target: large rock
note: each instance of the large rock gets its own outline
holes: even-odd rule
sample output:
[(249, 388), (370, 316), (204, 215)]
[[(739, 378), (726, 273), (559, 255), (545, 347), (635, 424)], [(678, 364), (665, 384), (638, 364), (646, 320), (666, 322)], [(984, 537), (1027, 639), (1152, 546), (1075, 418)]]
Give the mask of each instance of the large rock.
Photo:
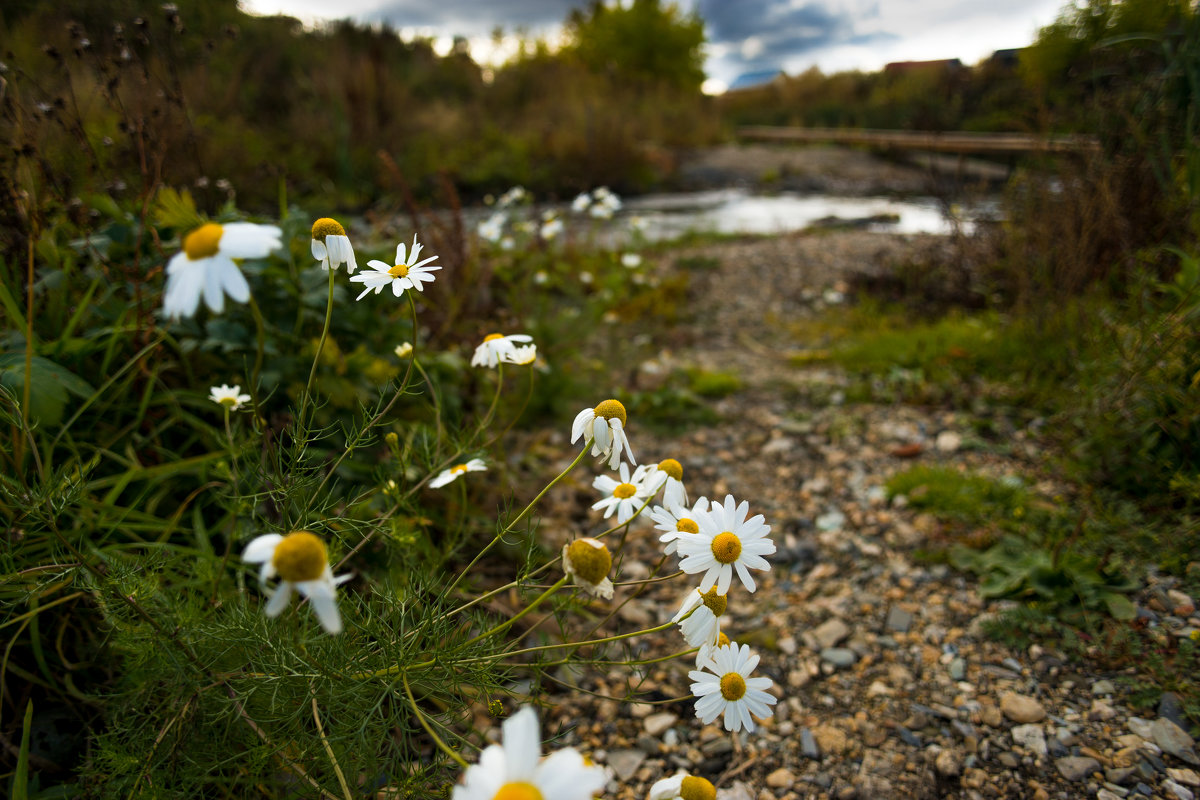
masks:
[(1010, 732), (1014, 743), (1037, 755), (1042, 756), (1047, 755), (1048, 749), (1043, 730), (1037, 724), (1026, 724), (1013, 727)]
[(850, 628), (841, 619), (833, 617), (809, 632), (818, 645), (818, 649), (832, 648), (840, 643), (850, 635)]
[(1200, 759), (1194, 749), (1194, 743), (1190, 735), (1173, 722), (1165, 718), (1161, 717), (1153, 721), (1151, 728), (1154, 742), (1165, 752), (1188, 763), (1195, 765), (1200, 765)]
[(1100, 764), (1095, 758), (1078, 756), (1067, 756), (1056, 760), (1055, 764), (1060, 774), (1069, 781), (1082, 781), (1092, 774), (1100, 770)]
[(1012, 692), (1007, 692), (1001, 697), (1000, 707), (1005, 716), (1014, 722), (1024, 724), (1038, 722), (1046, 717), (1046, 711), (1038, 701), (1030, 697)]

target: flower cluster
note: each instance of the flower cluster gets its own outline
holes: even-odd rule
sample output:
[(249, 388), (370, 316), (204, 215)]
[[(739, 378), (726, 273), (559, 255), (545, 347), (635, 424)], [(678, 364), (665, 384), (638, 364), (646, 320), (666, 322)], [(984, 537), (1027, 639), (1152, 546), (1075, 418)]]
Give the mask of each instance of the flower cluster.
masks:
[(576, 196), (571, 205), (573, 211), (581, 214), (586, 213), (597, 219), (611, 219), (622, 206), (621, 198), (606, 187), (602, 186), (589, 193), (585, 192)]

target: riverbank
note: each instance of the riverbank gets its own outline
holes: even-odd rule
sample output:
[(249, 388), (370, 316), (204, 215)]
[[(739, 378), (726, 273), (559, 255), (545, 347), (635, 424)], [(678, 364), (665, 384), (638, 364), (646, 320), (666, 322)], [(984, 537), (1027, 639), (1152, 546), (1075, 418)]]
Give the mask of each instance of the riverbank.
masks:
[[(687, 274), (686, 316), (634, 371), (641, 391), (687, 369), (735, 374), (739, 388), (711, 402), (712, 419), (671, 435), (659, 434), (630, 415), (629, 437), (642, 462), (672, 457), (682, 462), (691, 498), (735, 496), (766, 517), (779, 548), (755, 595), (734, 588), (724, 630), (736, 641), (751, 644), (763, 657), (760, 671), (775, 681), (776, 714), (752, 734), (729, 735), (695, 722), (685, 658), (651, 665), (636, 673), (622, 667), (556, 675), (583, 690), (557, 690), (544, 724), (609, 767), (618, 780), (608, 797), (641, 800), (652, 781), (683, 768), (714, 780), (723, 800), (796, 800), (800, 798), (953, 797), (1162, 797), (1189, 800), (1200, 790), (1196, 753), (1176, 696), (1167, 691), (1149, 707), (1133, 705), (1134, 668), (1106, 670), (1077, 661), (1048, 643), (1022, 649), (989, 638), (985, 626), (1013, 603), (983, 599), (976, 578), (924, 558), (945, 543), (942, 522), (883, 489), (890, 477), (919, 463), (1021, 482), (1038, 499), (1073, 495), (1048, 457), (1037, 423), (984, 411), (857, 402), (847, 398), (848, 377), (837, 368), (802, 356), (821, 344), (796, 337), (832, 303), (840, 303), (852, 277), (925, 258), (944, 238), (836, 231), (713, 244), (665, 254), (653, 267), (663, 279)], [(681, 581), (641, 590), (621, 586), (611, 604), (595, 604), (597, 618), (619, 609), (600, 634), (660, 624), (679, 608)], [(551, 550), (567, 537), (598, 531), (590, 472), (553, 491), (540, 526)], [(1168, 637), (1200, 627), (1192, 598), (1181, 598), (1170, 580), (1147, 574), (1137, 599), (1156, 621), (1147, 598), (1170, 597), (1181, 628), (1154, 621)], [(649, 524), (633, 527), (619, 580), (648, 578), (660, 554)], [(679, 650), (677, 634), (652, 640), (635, 654), (646, 661)], [(1007, 446), (998, 448), (977, 434), (983, 424), (1002, 433)], [(568, 450), (564, 431), (551, 443)]]

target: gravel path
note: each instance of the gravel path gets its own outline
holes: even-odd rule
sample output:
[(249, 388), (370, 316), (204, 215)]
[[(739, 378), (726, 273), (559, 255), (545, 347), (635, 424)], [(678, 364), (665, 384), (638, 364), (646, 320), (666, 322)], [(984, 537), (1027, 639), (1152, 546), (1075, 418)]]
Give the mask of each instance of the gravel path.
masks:
[[(714, 404), (723, 421), (667, 439), (629, 423), (630, 439), (640, 460), (679, 459), (691, 497), (733, 495), (765, 515), (779, 549), (755, 595), (734, 587), (724, 630), (762, 655), (761, 672), (776, 681), (777, 714), (751, 734), (732, 735), (698, 722), (688, 698), (690, 657), (640, 667), (591, 668), (553, 676), (584, 691), (555, 691), (543, 724), (610, 767), (617, 778), (606, 797), (641, 799), (652, 782), (681, 768), (711, 778), (725, 800), (816, 798), (1154, 797), (1187, 800), (1200, 793), (1200, 768), (1191, 737), (1170, 721), (1171, 707), (1139, 715), (1124, 704), (1115, 676), (1086, 675), (1049, 647), (1016, 652), (983, 637), (978, 624), (1003, 606), (980, 599), (973, 577), (916, 560), (915, 551), (938, 544), (939, 522), (882, 492), (887, 477), (915, 463), (894, 453), (898, 448), (919, 449), (915, 462), (949, 465), (998, 477), (1017, 474), (1047, 496), (1065, 490), (1041, 470), (1040, 452), (1032, 432), (1013, 427), (1006, 456), (979, 445), (968, 413), (939, 409), (845, 403), (842, 374), (826, 366), (796, 367), (787, 355), (816, 344), (797, 340), (788, 323), (820, 313), (851, 271), (880, 270), (937, 245), (937, 239), (850, 231), (727, 243), (666, 256), (656, 268), (669, 273), (687, 255), (715, 259), (689, 275), (689, 319), (670, 333), (662, 351), (639, 371), (639, 383), (689, 365), (739, 373), (745, 388)], [(634, 589), (620, 586), (612, 603), (593, 606), (598, 623), (613, 606), (620, 610), (600, 631), (614, 632), (663, 623), (676, 610), (687, 585), (680, 579)], [(601, 531), (590, 472), (552, 493), (540, 530), (551, 539)], [(659, 553), (649, 524), (636, 524), (626, 547), (619, 580), (646, 578)], [(684, 649), (675, 631), (636, 643), (636, 658), (650, 658)], [(1194, 609), (1175, 608), (1185, 625), (1200, 626)], [(624, 698), (633, 690), (645, 703), (599, 697)]]

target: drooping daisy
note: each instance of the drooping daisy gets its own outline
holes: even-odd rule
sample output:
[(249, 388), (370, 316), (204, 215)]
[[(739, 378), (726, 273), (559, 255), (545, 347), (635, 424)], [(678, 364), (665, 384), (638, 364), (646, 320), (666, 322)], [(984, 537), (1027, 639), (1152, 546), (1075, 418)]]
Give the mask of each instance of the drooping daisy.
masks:
[(225, 294), (236, 302), (246, 303), (250, 297), (249, 285), (233, 258), (261, 258), (281, 245), (281, 230), (277, 226), (248, 223), (232, 223), (228, 224), (206, 223), (183, 237), (183, 250), (171, 258), (166, 267), (167, 278), (163, 298), (163, 312), (169, 319), (195, 315), (202, 295), (210, 310), (217, 314), (223, 311)]
[(540, 757), (541, 745), (537, 716), (532, 708), (524, 708), (503, 723), (503, 745), (489, 745), (480, 755), (479, 763), (467, 768), (463, 777), (463, 783), (454, 787), (451, 800), (592, 800), (593, 795), (601, 790), (608, 780), (603, 768), (588, 765), (578, 751), (568, 748), (557, 751), (544, 759)]
[(624, 430), (627, 420), (626, 410), (620, 402), (614, 399), (604, 400), (594, 408), (586, 408), (577, 415), (573, 423), (571, 444), (583, 437), (585, 441), (589, 438), (593, 439), (592, 456), (607, 456), (610, 469), (616, 469), (623, 453), (627, 453), (627, 459), (630, 464), (637, 465)]
[(652, 495), (665, 486), (663, 502), (666, 507), (681, 506), (686, 506), (687, 502), (686, 490), (682, 482), (683, 467), (678, 460), (668, 458), (655, 465), (646, 465), (638, 469), (642, 472), (641, 479)]
[(612, 598), (614, 587), (607, 575), (612, 563), (611, 553), (602, 541), (590, 537), (578, 539), (564, 546), (562, 553), (563, 566), (566, 574), (573, 577), (574, 583), (589, 593), (607, 600)]
[(700, 530), (699, 535), (679, 538), (678, 551), (682, 557), (680, 568), (687, 574), (703, 573), (700, 585), (711, 585), (715, 580), (720, 594), (728, 591), (735, 570), (748, 592), (755, 592), (756, 585), (748, 570), (770, 570), (770, 565), (762, 556), (773, 554), (776, 549), (774, 542), (766, 536), (771, 532), (762, 515), (756, 515), (747, 521), (748, 503), (744, 501), (738, 506), (731, 494), (727, 496), (722, 507), (714, 501), (708, 514), (697, 520)]
[(647, 800), (715, 800), (716, 790), (713, 784), (705, 778), (690, 775), (682, 771), (673, 776), (660, 780), (651, 786)]
[(231, 411), (235, 411), (239, 410), (243, 403), (249, 402), (251, 399), (250, 395), (240, 393), (240, 385), (231, 386), (224, 385), (211, 387), (210, 392), (209, 399), (221, 405), (226, 407)]
[(702, 723), (709, 724), (719, 716), (724, 716), (724, 728), (734, 733), (744, 727), (750, 733), (756, 728), (752, 715), (762, 718), (769, 717), (772, 713), (768, 707), (778, 701), (766, 691), (773, 683), (769, 677), (749, 677), (759, 662), (759, 656), (752, 654), (748, 645), (738, 646), (731, 644), (715, 648), (711, 659), (705, 663), (703, 669), (690, 671), (689, 676), (694, 682), (690, 687), (693, 694), (697, 697), (696, 712)]
[(348, 274), (353, 274), (357, 268), (353, 247), (342, 225), (334, 219), (325, 217), (316, 220), (312, 227), (311, 251), (314, 258), (319, 261), (325, 270), (335, 270), (344, 262)]
[(471, 366), (488, 367), (495, 367), (501, 363), (523, 363), (516, 360), (518, 347), (518, 343), (532, 342), (532, 337), (524, 334), (504, 335), (494, 333), (488, 335), (476, 349), (471, 362)]
[(650, 509), (650, 516), (657, 530), (664, 531), (659, 540), (664, 544), (664, 551), (667, 556), (676, 552), (679, 539), (699, 533), (699, 517), (707, 514), (710, 506), (706, 497), (700, 497), (690, 510), (684, 505), (662, 506), (655, 506)]
[(621, 262), (623, 266), (629, 269), (635, 269), (642, 264), (642, 257), (636, 253), (626, 253), (621, 256)]
[(430, 488), (439, 488), (452, 482), (466, 472), (483, 471), (487, 470), (486, 464), (482, 459), (474, 458), (467, 462), (458, 464), (442, 471), (432, 480), (428, 484)]
[(375, 271), (352, 276), (351, 282), (362, 282), (367, 287), (355, 300), (360, 300), (373, 290), (377, 295), (386, 286), (390, 285), (395, 297), (400, 297), (405, 290), (414, 288), (418, 291), (423, 291), (422, 282), (432, 283), (435, 278), (431, 273), (441, 269), (441, 266), (425, 266), (437, 258), (436, 254), (418, 262), (423, 245), (418, 243), (415, 234), (411, 250), (406, 254), (406, 247), (403, 242), (397, 245), (395, 264), (391, 266), (379, 260), (370, 260), (367, 265)]
[(697, 588), (689, 591), (677, 613), (672, 617), (672, 621), (680, 624), (681, 632), (688, 644), (693, 647), (712, 646), (716, 644), (720, 631), (721, 618), (727, 610), (727, 595), (717, 593), (717, 588), (714, 586), (705, 592)]
[(636, 511), (644, 505), (651, 495), (644, 486), (631, 478), (628, 465), (621, 462), (619, 471), (620, 482), (607, 475), (598, 475), (593, 482), (593, 487), (598, 490), (602, 498), (591, 506), (595, 510), (604, 510), (604, 518), (608, 519), (616, 511), (618, 524), (623, 524), (633, 518)]
[(323, 628), (330, 633), (339, 633), (342, 628), (336, 602), (336, 587), (352, 577), (348, 574), (334, 579), (328, 560), (325, 544), (315, 535), (306, 531), (297, 531), (287, 535), (269, 534), (257, 537), (248, 544), (242, 556), (248, 563), (263, 563), (259, 577), (264, 583), (277, 575), (282, 580), (271, 595), (265, 613), (272, 618), (278, 616), (288, 604), (293, 587), (302, 595), (307, 597)]

